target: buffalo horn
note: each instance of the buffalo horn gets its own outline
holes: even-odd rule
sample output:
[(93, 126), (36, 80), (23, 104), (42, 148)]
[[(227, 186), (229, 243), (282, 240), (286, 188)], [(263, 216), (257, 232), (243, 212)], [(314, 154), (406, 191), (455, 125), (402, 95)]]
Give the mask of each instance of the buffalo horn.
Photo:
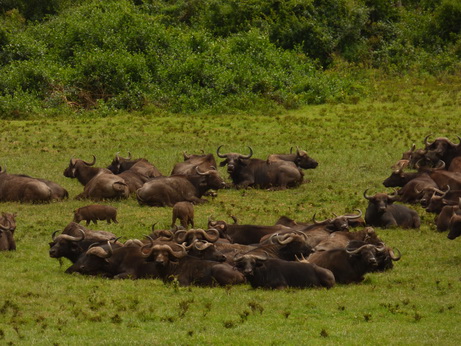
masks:
[(359, 214), (357, 215), (353, 215), (343, 216), (347, 219), (356, 219), (361, 217), (362, 215), (362, 211), (360, 209), (356, 209), (354, 210), (358, 211)]
[(216, 151), (218, 157), (223, 158), (227, 158), (227, 154), (221, 154), (220, 152), (220, 148), (224, 145), (220, 145), (217, 149), (217, 153)]
[(91, 163), (81, 160), (88, 166), (92, 166), (96, 163), (96, 159), (95, 155), (91, 155), (93, 156), (93, 160)]
[(248, 147), (250, 151), (250, 153), (249, 154), (245, 156), (246, 155), (239, 155), (239, 158), (242, 159), (250, 159), (252, 157), (253, 153), (253, 151), (251, 147), (249, 145)]
[(213, 245), (211, 242), (199, 240), (195, 240), (193, 245), (197, 250), (202, 251), (206, 250), (208, 248)]
[(366, 198), (368, 200), (372, 199), (372, 196), (368, 196), (367, 193), (367, 191), (370, 189), (366, 189), (363, 194), (364, 198)]
[(398, 252), (398, 256), (397, 254), (396, 256), (393, 250), (394, 249), (389, 248), (389, 254), (390, 258), (394, 261), (398, 261), (401, 257), (401, 253), (399, 249), (396, 248), (395, 250)]
[(375, 245), (370, 244), (366, 244), (364, 245), (363, 245), (358, 248), (353, 250), (348, 250), (350, 249), (346, 248), (346, 252), (349, 254), (354, 255), (359, 253), (363, 250), (362, 249), (373, 246)]

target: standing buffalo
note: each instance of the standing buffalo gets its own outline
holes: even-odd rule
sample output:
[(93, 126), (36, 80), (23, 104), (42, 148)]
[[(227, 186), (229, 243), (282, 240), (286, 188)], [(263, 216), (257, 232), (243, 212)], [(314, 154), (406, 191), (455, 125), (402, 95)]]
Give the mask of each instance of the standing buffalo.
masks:
[(106, 220), (110, 224), (112, 220), (114, 223), (118, 223), (116, 218), (117, 214), (117, 209), (114, 207), (105, 205), (93, 204), (95, 205), (90, 205), (79, 208), (74, 211), (74, 222), (78, 223), (85, 219), (87, 227), (91, 221), (95, 224), (97, 224), (97, 220)]
[(414, 228), (420, 228), (420, 218), (417, 212), (403, 205), (393, 205), (394, 201), (398, 200), (398, 196), (392, 196), (385, 193), (379, 193), (372, 196), (367, 195), (368, 188), (363, 195), (369, 201), (365, 216), (366, 225), (386, 228), (391, 227)]
[(88, 198), (97, 201), (104, 199), (113, 199), (128, 198), (129, 194), (129, 189), (124, 179), (114, 174), (109, 169), (93, 167), (96, 161), (96, 158), (93, 154), (93, 160), (91, 163), (78, 159), (71, 159), (68, 167), (64, 171), (64, 176), (71, 178), (76, 178), (80, 183), (84, 185), (84, 191), (75, 198), (79, 199), (84, 199)]
[(221, 145), (217, 150), (217, 156), (226, 159), (220, 163), (220, 167), (227, 165), (227, 170), (233, 183), (236, 188), (245, 188), (249, 187), (264, 188), (276, 188), (285, 189), (289, 187), (295, 187), (300, 185), (303, 180), (303, 172), (297, 167), (295, 163), (283, 160), (275, 160), (270, 163), (265, 160), (252, 158), (253, 150), (249, 146), (250, 154), (246, 155), (235, 153), (228, 153), (224, 154), (220, 153)]
[(192, 203), (186, 201), (182, 201), (174, 204), (172, 212), (172, 223), (171, 227), (174, 227), (177, 219), (179, 219), (182, 227), (187, 229), (189, 225), (194, 228), (194, 207)]
[(206, 172), (201, 172), (197, 169), (195, 175), (178, 175), (167, 177), (161, 177), (155, 178), (145, 183), (142, 188), (138, 189), (136, 193), (138, 202), (144, 204), (151, 206), (172, 206), (176, 203), (182, 201), (187, 201), (196, 204), (207, 202), (207, 200), (201, 198), (209, 189), (219, 189), (225, 187), (225, 183), (215, 170), (210, 170)]

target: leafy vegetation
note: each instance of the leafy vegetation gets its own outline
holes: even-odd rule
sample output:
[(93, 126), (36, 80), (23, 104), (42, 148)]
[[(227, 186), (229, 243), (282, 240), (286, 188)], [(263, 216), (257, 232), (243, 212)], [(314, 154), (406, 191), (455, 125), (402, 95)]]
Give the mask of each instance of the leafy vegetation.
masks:
[[(306, 172), (306, 183), (297, 188), (284, 191), (244, 190), (222, 190), (206, 204), (195, 206), (197, 227), (206, 227), (208, 216), (229, 221), (234, 214), (241, 223), (273, 224), (281, 214), (302, 221), (310, 221), (315, 212), (319, 219), (367, 207), (362, 194), (367, 187), (371, 192), (386, 191), (381, 182), (390, 174), (390, 167), (414, 142), (419, 148), (425, 135), (446, 136), (454, 140), (461, 130), (458, 119), (461, 99), (461, 84), (458, 78), (420, 80), (407, 78), (373, 82), (371, 91), (372, 97), (353, 104), (330, 104), (314, 105), (270, 115), (173, 115), (143, 111), (103, 118), (2, 120), (1, 155), (0, 166), (12, 173), (23, 173), (56, 181), (70, 191), (70, 199), (59, 203), (33, 205), (2, 202), (0, 211), (17, 212), (17, 252), (1, 252), (0, 340), (2, 344), (259, 344), (263, 343), (286, 344), (369, 344), (371, 332), (379, 344), (457, 344), (457, 324), (461, 307), (458, 293), (461, 289), (459, 239), (451, 241), (435, 229), (434, 216), (415, 206), (423, 221), (420, 230), (376, 229), (377, 233), (387, 244), (400, 250), (403, 256), (389, 272), (368, 274), (364, 282), (356, 285), (339, 285), (329, 290), (315, 289), (274, 291), (254, 290), (248, 285), (219, 288), (187, 288), (164, 284), (157, 280), (110, 280), (63, 273), (70, 263), (64, 259), (62, 264), (48, 256), (48, 244), (54, 231), (63, 228), (72, 218), (74, 209), (91, 203), (72, 199), (84, 189), (77, 182), (64, 177), (62, 173), (71, 157), (89, 159), (96, 154), (98, 167), (108, 165), (117, 152), (124, 156), (130, 150), (134, 157), (146, 157), (165, 174), (169, 173), (174, 163), (182, 160), (182, 153), (214, 152), (220, 144), (223, 150), (244, 152), (249, 144), (257, 157), (265, 158), (268, 154), (288, 152), (291, 146), (299, 145), (320, 163), (317, 168)], [(168, 228), (171, 221), (171, 208), (140, 207), (134, 198), (123, 201), (106, 203), (117, 207), (119, 224), (100, 223), (94, 228), (111, 231), (126, 239), (143, 237), (155, 221), (158, 228)], [(225, 168), (218, 168), (226, 178)]]
[(383, 77), (390, 73), (439, 76), (459, 70), (461, 47), (460, 31), (461, 5), (456, 0), (432, 0), (424, 1), (402, 0), (305, 0), (301, 1), (177, 0), (173, 1), (151, 0), (82, 0), (78, 1), (60, 0), (7, 0), (0, 3), (0, 75), (0, 117), (5, 118), (25, 118), (33, 116), (71, 116), (86, 109), (103, 116), (119, 110), (139, 110), (146, 107), (180, 113), (205, 112), (213, 114), (239, 111), (264, 113), (298, 108), (303, 105), (342, 102), (353, 103), (366, 96), (371, 70), (376, 68)]

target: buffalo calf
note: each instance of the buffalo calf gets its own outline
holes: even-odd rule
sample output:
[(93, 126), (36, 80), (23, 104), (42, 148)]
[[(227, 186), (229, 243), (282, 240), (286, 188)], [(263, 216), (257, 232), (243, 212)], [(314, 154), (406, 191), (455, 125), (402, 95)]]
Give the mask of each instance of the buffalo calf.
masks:
[(175, 225), (177, 219), (179, 219), (182, 227), (186, 228), (187, 230), (189, 224), (193, 229), (194, 225), (194, 208), (192, 203), (185, 201), (181, 201), (183, 202), (178, 202), (174, 204), (172, 212), (172, 223), (171, 227), (173, 228)]
[(87, 227), (92, 220), (96, 225), (98, 220), (106, 220), (110, 224), (112, 220), (114, 223), (118, 223), (116, 218), (117, 214), (117, 209), (114, 207), (105, 205), (93, 204), (95, 205), (90, 205), (79, 208), (74, 211), (74, 222), (78, 223), (85, 219)]

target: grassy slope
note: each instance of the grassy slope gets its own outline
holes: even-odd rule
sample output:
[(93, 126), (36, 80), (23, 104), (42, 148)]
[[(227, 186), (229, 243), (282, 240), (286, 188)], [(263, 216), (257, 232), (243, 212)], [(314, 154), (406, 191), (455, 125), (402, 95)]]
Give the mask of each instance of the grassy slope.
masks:
[[(361, 285), (338, 286), (330, 290), (289, 290), (278, 292), (254, 290), (247, 286), (224, 288), (180, 288), (153, 280), (116, 281), (63, 274), (69, 264), (65, 259), (62, 267), (47, 254), (51, 232), (64, 227), (72, 218), (72, 210), (88, 203), (71, 199), (67, 201), (48, 205), (2, 204), (0, 211), (18, 212), (17, 251), (0, 255), (3, 270), (0, 279), (0, 343), (26, 344), (127, 344), (237, 344), (293, 344), (306, 343), (361, 344), (374, 342), (380, 344), (455, 344), (461, 308), (459, 301), (461, 258), (459, 240), (448, 241), (446, 235), (435, 232), (433, 216), (416, 207), (424, 221), (420, 230), (378, 230), (378, 234), (390, 245), (400, 249), (404, 255), (391, 272), (369, 275)], [(298, 145), (319, 161), (319, 168), (305, 172), (308, 182), (297, 189), (273, 192), (253, 190), (239, 191), (232, 190), (222, 191), (210, 203), (196, 207), (196, 224), (204, 228), (208, 217), (230, 220), (229, 215), (236, 215), (242, 223), (273, 224), (280, 215), (287, 215), (297, 220), (309, 220), (315, 212), (321, 218), (367, 207), (362, 194), (365, 189), (384, 191), (381, 183), (390, 173), (389, 167), (415, 142), (419, 148), (425, 135), (444, 136), (454, 139), (461, 134), (459, 119), (461, 89), (460, 80), (420, 85), (411, 81), (395, 81), (373, 85), (375, 97), (355, 105), (322, 105), (273, 116), (157, 116), (132, 114), (113, 118), (22, 121), (2, 121), (0, 165), (12, 173), (23, 173), (54, 180), (67, 188), (72, 198), (83, 190), (77, 182), (64, 178), (62, 172), (72, 156), (90, 160), (94, 153), (100, 165), (107, 165), (115, 154), (131, 151), (135, 157), (145, 156), (167, 175), (174, 163), (181, 160), (181, 152), (212, 152), (223, 143), (223, 151), (247, 152), (246, 146), (251, 145), (257, 157), (265, 157), (270, 153), (288, 151), (291, 146)], [(129, 238), (141, 238), (157, 220), (159, 227), (169, 227), (171, 209), (140, 207), (134, 199), (110, 203), (119, 208), (119, 225), (98, 224), (97, 229), (104, 229)]]

